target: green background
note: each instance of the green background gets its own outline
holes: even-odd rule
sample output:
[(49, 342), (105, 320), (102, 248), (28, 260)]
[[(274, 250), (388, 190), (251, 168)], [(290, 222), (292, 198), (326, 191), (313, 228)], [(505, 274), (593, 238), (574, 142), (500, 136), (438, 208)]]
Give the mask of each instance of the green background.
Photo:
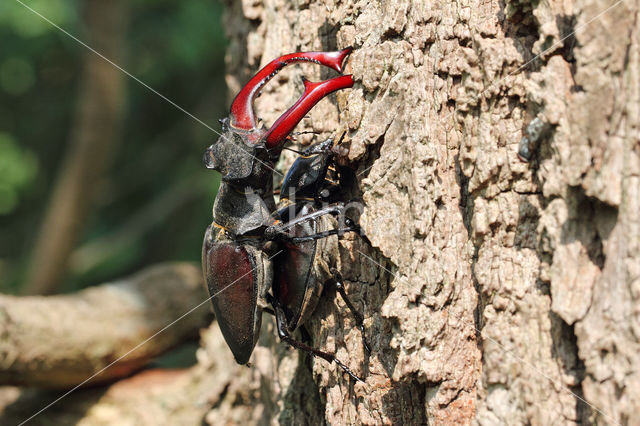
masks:
[[(96, 200), (74, 250), (85, 261), (72, 265), (58, 291), (67, 292), (121, 277), (157, 262), (172, 260), (199, 261), (202, 235), (211, 218), (211, 206), (217, 190), (219, 175), (202, 167), (203, 151), (218, 137), (214, 133), (133, 80), (126, 76), (126, 100), (123, 106), (124, 126), (115, 156), (102, 185), (96, 188)], [(78, 83), (84, 57), (91, 52), (13, 0), (0, 2), (0, 292), (18, 293), (31, 266), (30, 260), (46, 206), (50, 201), (52, 186), (68, 147), (77, 101)], [(226, 43), (221, 25), (222, 6), (214, 1), (157, 1), (137, 0), (129, 3), (125, 51), (119, 65), (215, 129), (220, 129), (217, 119), (227, 115), (227, 95), (224, 83), (224, 55)], [(28, 5), (80, 39), (84, 39), (80, 22), (82, 2), (63, 0), (32, 0)]]

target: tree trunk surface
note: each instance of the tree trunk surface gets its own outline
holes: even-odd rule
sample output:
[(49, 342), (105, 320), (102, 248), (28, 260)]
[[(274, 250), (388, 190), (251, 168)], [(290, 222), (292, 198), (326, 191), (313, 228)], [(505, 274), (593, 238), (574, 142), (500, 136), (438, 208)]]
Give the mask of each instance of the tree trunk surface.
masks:
[[(252, 360), (254, 419), (280, 423), (379, 424), (526, 424), (619, 423), (640, 424), (640, 90), (638, 1), (571, 0), (544, 2), (429, 2), (404, 0), (320, 2), (247, 0), (229, 3), (227, 24), (230, 47), (227, 60), (230, 91), (233, 95), (261, 65), (286, 52), (355, 47), (345, 71), (354, 75), (355, 87), (314, 108), (299, 130), (315, 130), (320, 138), (347, 130), (350, 153), (365, 207), (360, 224), (374, 247), (369, 247), (356, 237), (343, 241), (342, 266), (348, 293), (365, 316), (366, 335), (374, 351), (367, 357), (351, 315), (332, 289), (327, 289), (308, 327), (314, 345), (333, 353), (367, 381), (355, 384), (338, 368), (275, 343), (272, 318), (264, 317), (265, 335)], [(302, 93), (301, 74), (318, 81), (333, 74), (308, 64), (282, 73), (267, 86), (255, 106), (267, 126)], [(531, 160), (525, 163), (518, 156), (522, 137), (527, 137)]]
[[(350, 298), (365, 318), (364, 325), (372, 353), (366, 354), (352, 316), (334, 288), (326, 287), (318, 308), (306, 326), (314, 346), (334, 354), (366, 382), (356, 383), (334, 365), (279, 344), (271, 315), (264, 314), (261, 338), (247, 367), (236, 365), (215, 323), (204, 333), (197, 366), (169, 377), (167, 372), (146, 372), (103, 390), (64, 398), (49, 411), (49, 420), (85, 406), (74, 419), (80, 424), (275, 424), (640, 424), (640, 38), (637, 0), (520, 2), (333, 1), (229, 0), (225, 20), (231, 45), (227, 56), (229, 92), (233, 96), (259, 67), (287, 52), (355, 47), (345, 71), (354, 75), (355, 85), (316, 106), (296, 130), (314, 130), (318, 139), (348, 131), (349, 159), (356, 175), (351, 193), (366, 206), (359, 221), (371, 245), (357, 235), (347, 235), (341, 242), (341, 269)], [(266, 86), (255, 108), (268, 126), (302, 93), (301, 75), (317, 82), (334, 74), (306, 63), (285, 69)], [(9, 388), (0, 396), (9, 413), (23, 412), (35, 396)], [(281, 163), (281, 171), (292, 161), (293, 153)], [(309, 134), (298, 139), (308, 144)]]

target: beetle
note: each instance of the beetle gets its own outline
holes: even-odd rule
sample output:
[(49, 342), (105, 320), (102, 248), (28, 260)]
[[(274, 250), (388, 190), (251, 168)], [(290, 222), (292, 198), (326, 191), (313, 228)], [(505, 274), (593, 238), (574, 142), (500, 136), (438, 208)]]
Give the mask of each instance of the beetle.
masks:
[[(298, 101), (279, 117), (269, 129), (257, 126), (252, 102), (263, 86), (285, 66), (295, 62), (310, 62), (328, 67), (340, 73), (351, 48), (333, 52), (305, 52), (288, 54), (273, 60), (258, 72), (240, 91), (230, 107), (230, 116), (222, 121), (222, 136), (206, 150), (203, 161), (206, 167), (221, 172), (222, 179), (213, 207), (213, 220), (205, 232), (202, 253), (203, 272), (216, 317), (223, 335), (237, 362), (244, 365), (248, 362), (258, 338), (263, 310), (275, 314), (279, 338), (291, 345), (336, 364), (355, 379), (361, 380), (334, 356), (294, 340), (290, 334), (305, 322), (314, 309), (325, 281), (332, 279), (337, 255), (337, 233), (358, 229), (352, 222), (346, 229), (338, 229), (335, 217), (344, 210), (338, 202), (318, 210), (317, 204), (301, 203), (282, 197), (277, 209), (273, 189), (273, 169), (289, 136), (297, 124), (322, 98), (335, 91), (352, 87), (354, 82), (350, 74), (315, 83), (303, 79), (304, 91)], [(325, 142), (309, 149), (295, 162), (283, 183), (283, 190), (308, 196), (317, 203), (321, 193), (331, 192), (324, 181), (335, 155), (333, 143)], [(340, 284), (339, 275), (334, 273), (333, 279), (341, 296), (346, 297)], [(362, 331), (362, 316), (356, 316), (356, 321)], [(294, 206), (295, 218), (285, 212)], [(348, 301), (347, 306), (354, 312), (353, 305)]]
[[(345, 213), (346, 205), (333, 199), (331, 194), (340, 188), (340, 176), (333, 159), (341, 152), (340, 146), (344, 133), (335, 147), (331, 138), (306, 150), (292, 165), (282, 183), (276, 223), (265, 230), (266, 239), (280, 242), (283, 250), (274, 260), (273, 299), (271, 303), (275, 311), (278, 334), (284, 341), (289, 341), (291, 333), (307, 321), (317, 305), (325, 283), (332, 282), (350, 310), (361, 333), (365, 352), (370, 352), (365, 336), (362, 316), (355, 308), (346, 294), (336, 262), (339, 257), (337, 236), (349, 231), (361, 232), (359, 228)], [(309, 347), (303, 348), (329, 361), (332, 356)], [(300, 342), (290, 341), (291, 346), (300, 347)]]

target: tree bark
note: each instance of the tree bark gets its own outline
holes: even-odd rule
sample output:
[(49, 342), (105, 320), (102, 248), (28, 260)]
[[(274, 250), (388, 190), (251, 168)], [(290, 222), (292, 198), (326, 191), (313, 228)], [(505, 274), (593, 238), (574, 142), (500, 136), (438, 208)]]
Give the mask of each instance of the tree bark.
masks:
[[(331, 424), (363, 423), (498, 424), (635, 423), (640, 412), (640, 269), (640, 244), (639, 41), (638, 2), (588, 1), (518, 2), (427, 2), (406, 0), (322, 2), (245, 1), (228, 3), (228, 82), (233, 95), (256, 69), (280, 54), (303, 50), (327, 50), (355, 46), (346, 71), (355, 75), (355, 87), (314, 108), (300, 130), (314, 129), (323, 136), (349, 130), (350, 155), (366, 207), (360, 221), (373, 249), (356, 239), (343, 242), (343, 270), (348, 292), (365, 315), (365, 329), (374, 351), (370, 357), (364, 355), (358, 332), (344, 305), (329, 288), (308, 327), (315, 345), (333, 353), (367, 381), (354, 385), (339, 369), (276, 344), (270, 319), (265, 316), (266, 334), (251, 361), (261, 388), (256, 409), (273, 421), (314, 423), (320, 418)], [(300, 95), (300, 75), (323, 80), (331, 73), (306, 65), (275, 78), (256, 102), (258, 114), (269, 124)], [(528, 163), (518, 158), (519, 142), (526, 136), (533, 156)]]

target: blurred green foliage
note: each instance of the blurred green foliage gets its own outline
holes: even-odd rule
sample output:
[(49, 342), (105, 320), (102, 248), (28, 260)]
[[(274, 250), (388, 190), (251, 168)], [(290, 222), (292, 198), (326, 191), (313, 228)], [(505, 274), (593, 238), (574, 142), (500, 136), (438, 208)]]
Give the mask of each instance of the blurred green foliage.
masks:
[[(126, 76), (127, 90), (122, 138), (115, 160), (106, 178), (95, 188), (96, 204), (71, 259), (69, 277), (61, 291), (69, 291), (126, 275), (156, 262), (171, 260), (190, 260), (199, 263), (202, 235), (211, 218), (211, 207), (219, 181), (218, 175), (202, 167), (201, 158), (206, 147), (217, 138), (215, 134)], [(68, 144), (77, 98), (79, 76), (83, 57), (88, 50), (15, 1), (5, 0), (0, 6), (0, 292), (16, 291), (23, 281), (43, 214), (50, 197), (53, 183)], [(221, 24), (222, 6), (216, 1), (136, 0), (128, 3), (129, 15), (125, 54), (119, 65), (213, 127), (218, 128), (216, 119), (226, 115), (227, 99), (224, 81), (224, 54), (226, 45)], [(29, 0), (28, 5), (78, 38), (84, 40), (80, 22), (82, 2), (67, 0)]]
[(32, 151), (22, 149), (9, 134), (4, 133), (0, 133), (0, 214), (5, 215), (12, 213), (18, 205), (19, 195), (22, 191), (29, 188), (33, 181), (37, 173), (37, 161), (35, 156)]

